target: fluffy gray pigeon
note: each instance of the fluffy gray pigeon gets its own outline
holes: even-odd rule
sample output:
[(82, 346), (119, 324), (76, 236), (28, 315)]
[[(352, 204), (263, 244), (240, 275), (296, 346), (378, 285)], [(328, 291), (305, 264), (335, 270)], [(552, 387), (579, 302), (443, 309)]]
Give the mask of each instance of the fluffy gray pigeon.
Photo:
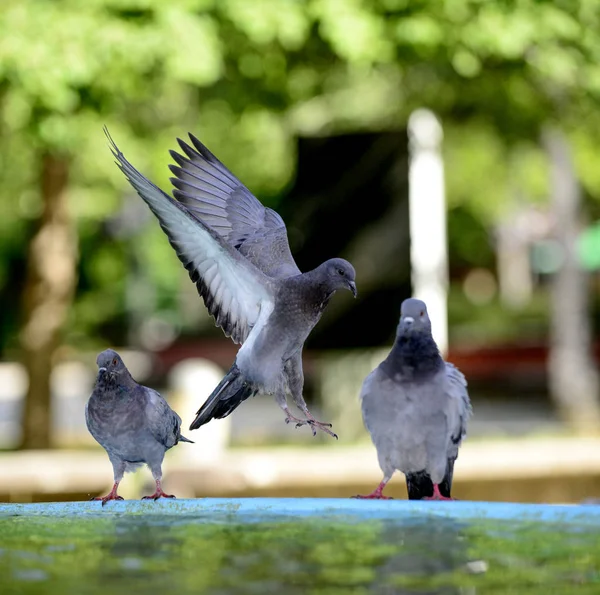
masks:
[(406, 299), (401, 306), (401, 315), (394, 344), (387, 358), (365, 378), (360, 395), (363, 419), (376, 448), (380, 467), (384, 476), (378, 487), (369, 495), (357, 498), (388, 499), (381, 493), (397, 469), (405, 474), (409, 499), (450, 500), (454, 465), (462, 439), (466, 434), (466, 423), (472, 412), (465, 377), (455, 366), (443, 360), (431, 333), (431, 325), (425, 303), (416, 299)]
[(94, 389), (86, 405), (85, 413), (87, 426), (93, 437), (106, 451), (113, 466), (114, 486), (108, 495), (92, 499), (102, 501), (102, 505), (111, 500), (123, 500), (116, 492), (125, 472), (129, 472), (143, 464), (147, 464), (156, 483), (156, 492), (143, 499), (175, 498), (164, 493), (161, 486), (162, 472), (161, 468), (165, 452), (180, 442), (193, 442), (182, 436), (180, 431), (181, 419), (169, 406), (161, 395), (153, 389), (138, 384), (132, 377), (118, 353), (109, 348), (98, 355), (97, 360), (99, 371)]
[[(230, 370), (198, 411), (189, 429), (196, 429), (213, 419), (227, 417), (245, 400), (259, 393), (273, 395), (285, 414), (285, 422), (311, 426), (313, 436), (318, 428), (336, 438), (330, 424), (317, 421), (310, 412), (303, 397), (302, 347), (307, 337), (320, 318), (330, 299), (337, 289), (349, 289), (356, 298), (355, 272), (350, 262), (334, 257), (305, 274), (299, 270), (291, 254), (284, 222), (276, 212), (263, 206), (207, 148), (190, 134), (193, 148), (178, 140), (187, 157), (171, 152), (179, 166), (170, 166), (176, 175), (174, 199), (157, 187), (132, 166), (109, 137), (118, 165), (134, 188), (154, 213), (216, 323), (234, 342), (242, 344)], [(301, 419), (292, 415), (287, 403), (287, 392), (306, 417)]]

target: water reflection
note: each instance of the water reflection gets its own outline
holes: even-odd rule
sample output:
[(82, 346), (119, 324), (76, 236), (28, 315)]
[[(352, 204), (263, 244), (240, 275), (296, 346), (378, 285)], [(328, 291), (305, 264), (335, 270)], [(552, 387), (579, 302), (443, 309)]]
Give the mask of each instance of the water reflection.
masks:
[(165, 591), (179, 595), (211, 593), (216, 595), (282, 593), (293, 595), (308, 594), (406, 595), (413, 594), (459, 595), (492, 586), (499, 589), (520, 584), (531, 586), (527, 594), (546, 595), (549, 588), (565, 587), (575, 594), (592, 577), (600, 577), (600, 547), (596, 535), (580, 530), (574, 534), (568, 526), (541, 527), (523, 523), (513, 526), (506, 523), (477, 526), (433, 516), (407, 520), (361, 520), (346, 518), (243, 517), (224, 513), (183, 516), (137, 515), (83, 518), (0, 518), (0, 581), (6, 594), (31, 592), (52, 595), (75, 593), (115, 595)]
[(165, 562), (169, 559), (172, 550), (178, 547), (181, 541), (178, 536), (173, 534), (173, 526), (160, 517), (154, 518), (130, 518), (123, 516), (115, 520), (112, 529), (99, 548), (101, 557), (109, 558), (117, 562), (113, 565), (101, 565), (98, 570), (98, 581), (117, 586), (120, 581), (132, 578), (138, 579), (147, 574), (145, 568), (160, 561)]
[(463, 531), (467, 525), (450, 519), (440, 518), (434, 521), (431, 520), (401, 525), (388, 523), (381, 532), (381, 540), (386, 543), (401, 544), (402, 548), (399, 553), (388, 558), (377, 572), (377, 579), (373, 584), (370, 592), (380, 595), (410, 595), (414, 594), (457, 595), (460, 591), (458, 587), (450, 585), (444, 585), (432, 590), (414, 589), (398, 586), (394, 578), (405, 577), (424, 581), (433, 576), (448, 576), (458, 570), (465, 568), (469, 560), (467, 549), (467, 541)]

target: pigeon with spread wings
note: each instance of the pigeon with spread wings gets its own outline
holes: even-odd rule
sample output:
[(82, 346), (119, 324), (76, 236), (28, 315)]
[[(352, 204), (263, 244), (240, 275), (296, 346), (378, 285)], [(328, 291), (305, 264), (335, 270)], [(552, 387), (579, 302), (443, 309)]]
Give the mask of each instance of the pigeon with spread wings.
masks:
[[(286, 416), (286, 423), (294, 422), (297, 426), (310, 425), (314, 436), (319, 429), (337, 438), (329, 424), (317, 421), (310, 412), (303, 397), (302, 347), (307, 337), (320, 318), (331, 297), (338, 289), (348, 289), (356, 296), (355, 271), (350, 263), (340, 258), (334, 258), (305, 273), (300, 272), (291, 255), (285, 225), (276, 212), (263, 206), (197, 139), (190, 135), (194, 148), (179, 140), (186, 157), (171, 152), (178, 166), (173, 166), (175, 191), (173, 198), (152, 183), (131, 165), (109, 136), (116, 162), (133, 187), (151, 209), (198, 290), (209, 312), (227, 336), (241, 345), (231, 368), (199, 410), (189, 429), (196, 429), (213, 419), (227, 417), (244, 401), (260, 392), (273, 395)], [(292, 415), (287, 404), (287, 392), (306, 417), (302, 419)]]

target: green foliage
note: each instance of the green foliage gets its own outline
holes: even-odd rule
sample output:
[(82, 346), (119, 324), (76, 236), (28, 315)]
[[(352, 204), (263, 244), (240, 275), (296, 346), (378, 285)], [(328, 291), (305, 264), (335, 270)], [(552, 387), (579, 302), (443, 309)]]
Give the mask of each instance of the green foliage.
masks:
[[(463, 208), (487, 228), (512, 208), (516, 193), (531, 201), (546, 200), (547, 166), (537, 141), (542, 124), (557, 119), (573, 141), (577, 168), (589, 197), (600, 198), (600, 164), (595, 145), (600, 129), (597, 106), (600, 95), (600, 17), (593, 0), (482, 2), (478, 0), (379, 0), (371, 2), (356, 0), (172, 0), (4, 0), (0, 16), (0, 262), (0, 290), (3, 302), (23, 283), (11, 271), (18, 269), (40, 207), (39, 185), (40, 157), (44, 150), (64, 154), (71, 160), (70, 199), (82, 243), (79, 290), (73, 316), (73, 333), (93, 334), (105, 323), (125, 312), (125, 284), (116, 277), (129, 268), (124, 256), (138, 241), (145, 249), (138, 252), (143, 277), (157, 287), (158, 300), (165, 304), (185, 274), (161, 234), (148, 227), (120, 240), (103, 236), (101, 246), (90, 235), (103, 233), (100, 222), (116, 215), (133, 197), (110, 155), (101, 128), (105, 125), (134, 164), (168, 189), (168, 152), (177, 137), (193, 130), (259, 196), (275, 207), (294, 177), (295, 135), (404, 127), (413, 108), (428, 106), (440, 115), (444, 124), (449, 207)], [(460, 249), (459, 257), (468, 263), (468, 254)]]
[(473, 348), (477, 346), (488, 347), (495, 344), (505, 345), (512, 344), (542, 343), (548, 335), (550, 308), (548, 292), (541, 289), (534, 292), (530, 300), (524, 308), (511, 312), (509, 317), (498, 296), (487, 303), (473, 306), (458, 283), (453, 283), (450, 288), (448, 299), (448, 317), (454, 322), (450, 331), (450, 342), (452, 346)]

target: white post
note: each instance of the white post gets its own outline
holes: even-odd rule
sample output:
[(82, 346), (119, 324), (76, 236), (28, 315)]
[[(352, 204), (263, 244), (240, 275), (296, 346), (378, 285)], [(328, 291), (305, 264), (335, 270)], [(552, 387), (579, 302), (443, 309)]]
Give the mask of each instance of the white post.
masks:
[(176, 409), (183, 419), (182, 428), (183, 435), (194, 441), (194, 445), (185, 444), (178, 447), (176, 455), (181, 460), (204, 462), (213, 462), (219, 458), (229, 445), (231, 432), (231, 418), (215, 419), (203, 426), (197, 431), (191, 432), (188, 428), (197, 411), (223, 377), (224, 371), (213, 362), (202, 358), (191, 358), (182, 361), (175, 365), (170, 372), (168, 380), (169, 388)]
[(71, 447), (82, 444), (95, 445), (95, 441), (87, 429), (84, 412), (86, 404), (93, 390), (95, 382), (95, 370), (88, 365), (80, 361), (73, 360), (57, 363), (54, 367), (51, 374), (51, 385), (52, 443), (58, 447)]
[(13, 448), (17, 446), (21, 437), (22, 427), (22, 419), (24, 404), (29, 382), (27, 372), (22, 364), (15, 362), (0, 362), (0, 448)]
[(448, 345), (447, 310), (448, 265), (445, 196), (443, 162), (441, 154), (441, 146), (443, 135), (441, 124), (431, 110), (419, 109), (411, 114), (408, 124), (410, 155), (409, 178), (409, 216), (411, 247), (411, 263), (413, 296), (426, 302), (432, 323), (432, 332), (442, 354), (446, 354)]

